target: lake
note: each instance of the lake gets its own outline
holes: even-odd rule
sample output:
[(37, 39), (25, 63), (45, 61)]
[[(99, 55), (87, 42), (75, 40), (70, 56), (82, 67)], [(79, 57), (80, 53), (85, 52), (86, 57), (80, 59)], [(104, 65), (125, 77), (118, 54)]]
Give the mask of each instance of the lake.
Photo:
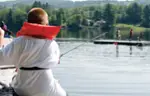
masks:
[[(149, 60), (150, 54), (150, 48), (148, 47), (142, 47), (144, 48), (137, 47), (109, 45), (96, 45), (92, 43), (86, 43), (86, 44), (67, 54), (61, 58), (61, 63), (54, 70), (55, 77), (56, 77), (69, 94), (69, 96), (150, 96), (150, 58)], [(83, 43), (67, 42), (63, 42), (65, 43), (59, 43), (61, 52), (65, 52), (76, 46), (77, 46)]]
[[(85, 45), (81, 46), (78, 48), (63, 56), (59, 65), (53, 69), (55, 78), (59, 80), (60, 83), (63, 87), (69, 94), (69, 96), (150, 96), (150, 47), (137, 47), (132, 46), (132, 47), (128, 46), (104, 45), (96, 45), (92, 43), (85, 43)], [(69, 50), (83, 43), (81, 42), (59, 42), (61, 53), (67, 52)], [(14, 70), (8, 69), (10, 70), (4, 70), (0, 72), (0, 80), (5, 82), (6, 83), (10, 82)]]

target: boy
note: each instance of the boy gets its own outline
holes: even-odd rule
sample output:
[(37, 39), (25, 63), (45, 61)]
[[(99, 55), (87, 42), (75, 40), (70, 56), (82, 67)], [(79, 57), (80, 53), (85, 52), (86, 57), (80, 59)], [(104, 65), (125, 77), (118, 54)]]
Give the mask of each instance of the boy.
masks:
[[(59, 52), (59, 48), (56, 42), (53, 40), (56, 36), (60, 30), (60, 27), (52, 26), (48, 26), (48, 16), (46, 12), (43, 9), (39, 8), (34, 8), (29, 11), (28, 16), (28, 20), (24, 24), (20, 31), (17, 34), (17, 38), (0, 51), (0, 65), (8, 64), (10, 65), (14, 64), (18, 70), (16, 77), (13, 80), (11, 85), (16, 93), (20, 96), (66, 96), (66, 92), (64, 90), (54, 78), (53, 75), (51, 68), (57, 64), (58, 64), (59, 60), (60, 53)], [(0, 32), (3, 32), (2, 28), (1, 30), (0, 28)]]

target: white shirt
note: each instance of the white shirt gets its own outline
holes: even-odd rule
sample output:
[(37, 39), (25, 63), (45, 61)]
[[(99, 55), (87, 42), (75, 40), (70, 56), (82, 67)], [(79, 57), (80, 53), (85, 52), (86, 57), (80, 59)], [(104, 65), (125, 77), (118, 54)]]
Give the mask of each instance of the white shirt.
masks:
[(22, 37), (19, 37), (14, 40), (4, 48), (0, 51), (0, 65), (10, 65), (14, 64), (18, 69), (21, 67), (35, 67), (46, 68), (50, 68), (49, 70), (34, 70), (30, 71), (24, 70), (18, 70), (17, 75), (12, 82), (12, 86), (18, 95), (23, 96), (66, 96), (66, 92), (64, 90), (57, 81), (57, 80), (54, 79), (53, 74), (51, 69), (56, 65), (58, 64), (60, 54), (58, 45), (57, 44), (54, 40), (38, 39), (27, 37)]

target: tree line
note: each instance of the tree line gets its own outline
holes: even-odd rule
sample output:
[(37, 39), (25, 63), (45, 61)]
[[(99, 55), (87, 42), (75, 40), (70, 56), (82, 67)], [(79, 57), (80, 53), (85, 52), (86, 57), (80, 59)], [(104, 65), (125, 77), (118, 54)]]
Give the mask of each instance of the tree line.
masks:
[(47, 3), (43, 4), (39, 1), (36, 1), (31, 5), (17, 4), (10, 8), (8, 8), (4, 6), (0, 6), (0, 20), (6, 22), (8, 28), (14, 32), (17, 32), (21, 27), (24, 21), (26, 21), (27, 17), (27, 14), (30, 9), (34, 7), (40, 7), (46, 10), (49, 16), (49, 19), (50, 25), (54, 25), (58, 26), (61, 25), (70, 30), (76, 31), (81, 29), (84, 27), (100, 27), (103, 29), (101, 30), (106, 30), (108, 31), (112, 29), (117, 23), (132, 24), (136, 26), (140, 26), (148, 28), (150, 27), (150, 5), (141, 5), (135, 2), (129, 5), (122, 5), (110, 4), (91, 6), (82, 7), (72, 8), (55, 8), (51, 5)]

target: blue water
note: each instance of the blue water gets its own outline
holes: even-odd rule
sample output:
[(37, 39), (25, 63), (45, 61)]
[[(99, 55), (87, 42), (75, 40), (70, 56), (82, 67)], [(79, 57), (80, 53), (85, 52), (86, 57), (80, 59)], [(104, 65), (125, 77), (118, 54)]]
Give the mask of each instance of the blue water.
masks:
[[(150, 58), (149, 60), (150, 54), (150, 47), (146, 47), (140, 48), (141, 47), (118, 46), (118, 50), (115, 45), (96, 45), (92, 43), (88, 43), (83, 46), (82, 46), (75, 50), (67, 54), (63, 57), (61, 59), (60, 65), (53, 69), (55, 77), (59, 80), (60, 83), (63, 87), (69, 94), (69, 96), (150, 96)], [(60, 47), (61, 53), (65, 52), (76, 46), (82, 44), (80, 43), (72, 43), (67, 42), (69, 43), (59, 43)]]

